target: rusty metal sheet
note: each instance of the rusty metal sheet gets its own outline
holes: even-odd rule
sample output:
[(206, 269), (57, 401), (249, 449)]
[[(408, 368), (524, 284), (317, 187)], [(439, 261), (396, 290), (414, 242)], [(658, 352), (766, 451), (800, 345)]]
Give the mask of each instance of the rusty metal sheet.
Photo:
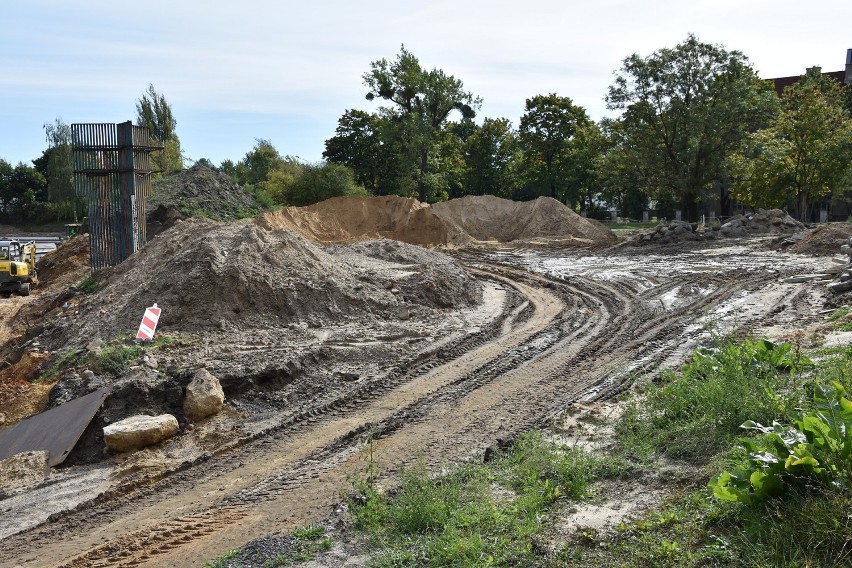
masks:
[(18, 453), (30, 451), (47, 451), (49, 455), (49, 465), (54, 466), (62, 463), (73, 448), (111, 390), (103, 388), (94, 392), (28, 418), (0, 431), (0, 459), (4, 459)]

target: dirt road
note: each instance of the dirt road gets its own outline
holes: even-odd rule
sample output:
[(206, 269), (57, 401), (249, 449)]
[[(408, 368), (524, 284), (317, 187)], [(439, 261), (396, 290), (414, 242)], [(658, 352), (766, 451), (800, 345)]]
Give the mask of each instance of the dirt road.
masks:
[(396, 465), (422, 459), (431, 469), (481, 456), (486, 447), (535, 426), (545, 424), (573, 401), (608, 398), (627, 386), (632, 377), (681, 359), (699, 337), (706, 336), (708, 318), (720, 327), (746, 324), (753, 329), (802, 327), (814, 317), (816, 297), (805, 285), (783, 284), (784, 275), (816, 268), (821, 261), (724, 250), (661, 258), (621, 256), (617, 258), (546, 256), (522, 253), (495, 257), (471, 256), (464, 259), (471, 273), (505, 290), (504, 310), (489, 328), (378, 383), (356, 386), (338, 400), (305, 409), (300, 418), (230, 451), (162, 478), (119, 487), (73, 510), (53, 516), (51, 521), (5, 538), (0, 545), (0, 566), (196, 566), (254, 538), (325, 518), (348, 485), (348, 477), (363, 470), (366, 441), (369, 436), (385, 482), (392, 483)]

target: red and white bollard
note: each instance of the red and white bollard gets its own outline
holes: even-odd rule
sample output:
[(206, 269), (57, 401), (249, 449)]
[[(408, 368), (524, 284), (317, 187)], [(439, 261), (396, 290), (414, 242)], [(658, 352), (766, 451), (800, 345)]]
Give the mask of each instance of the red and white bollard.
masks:
[(161, 313), (161, 310), (156, 303), (151, 307), (147, 307), (138, 331), (136, 338), (138, 340), (151, 341), (154, 335), (159, 317)]

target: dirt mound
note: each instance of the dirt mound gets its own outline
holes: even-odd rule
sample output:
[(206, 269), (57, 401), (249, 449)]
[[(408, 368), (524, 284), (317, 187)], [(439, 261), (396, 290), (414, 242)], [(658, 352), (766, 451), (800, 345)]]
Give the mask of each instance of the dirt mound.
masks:
[(350, 251), (368, 256), (378, 262), (395, 263), (402, 273), (388, 284), (401, 291), (405, 298), (414, 299), (419, 303), (443, 308), (480, 303), (482, 296), (481, 287), (456, 263), (448, 257), (425, 249), (421, 247), (394, 240), (383, 239), (363, 242), (347, 247)]
[(755, 213), (735, 216), (725, 223), (718, 227), (682, 221), (673, 221), (655, 228), (640, 232), (628, 238), (627, 243), (633, 246), (639, 246), (651, 244), (667, 244), (711, 240), (722, 238), (734, 238), (754, 236), (781, 235), (791, 235), (804, 230), (805, 226), (791, 217), (785, 212), (779, 209), (769, 210), (760, 209)]
[(39, 260), (37, 266), (40, 285), (50, 287), (63, 285), (76, 283), (85, 276), (90, 266), (90, 242), (88, 234), (82, 234), (62, 242), (58, 249), (47, 254)]
[(148, 239), (173, 225), (178, 218), (201, 216), (217, 220), (230, 220), (248, 217), (257, 214), (262, 208), (254, 196), (237, 184), (227, 175), (200, 164), (196, 164), (190, 168), (179, 173), (156, 180), (153, 184), (152, 194), (148, 199), (146, 205), (148, 213)]
[(840, 222), (821, 225), (804, 233), (801, 238), (787, 249), (788, 252), (818, 256), (831, 256), (840, 254), (840, 247), (847, 243), (852, 234), (852, 223)]
[(516, 202), (492, 196), (472, 196), (429, 205), (410, 199), (393, 196), (372, 197), (350, 196), (332, 199), (303, 208), (293, 207), (259, 216), (259, 225), (269, 228), (286, 228), (319, 242), (353, 242), (381, 237), (424, 246), (463, 246), (479, 241), (496, 241), (501, 243), (549, 238), (559, 238), (584, 244), (607, 244), (615, 241), (616, 237), (601, 224), (581, 217), (554, 199), (542, 198), (529, 202)]
[(299, 233), (312, 240), (327, 243), (353, 242), (379, 238), (386, 238), (426, 246), (447, 244), (449, 238), (446, 227), (432, 215), (429, 206), (414, 199), (395, 196), (347, 196), (334, 198), (305, 207), (289, 207), (279, 211), (260, 215), (258, 224), (267, 228), (283, 228)]
[[(239, 329), (242, 321), (256, 326), (267, 322), (277, 325), (305, 322), (318, 327), (325, 321), (394, 311), (403, 300), (384, 277), (377, 275), (358, 253), (348, 254), (345, 247), (328, 251), (289, 231), (268, 229), (249, 219), (228, 224), (196, 218), (179, 222), (120, 265), (98, 274), (99, 288), (86, 302), (90, 305), (103, 305), (103, 309), (82, 310), (73, 332), (74, 339), (112, 338), (137, 326), (144, 307), (156, 303), (164, 309), (159, 324), (175, 331), (192, 331), (200, 329)], [(443, 269), (434, 279), (436, 294), (450, 296), (449, 305), (462, 305), (475, 302), (477, 286), (460, 269), (452, 273)], [(442, 255), (422, 251), (435, 257)], [(432, 268), (438, 265), (432, 257)]]
[(482, 196), (471, 196), (434, 204), (432, 208), (433, 213), (459, 232), (478, 241), (495, 241), (503, 243), (515, 241), (525, 241), (545, 237), (568, 237), (602, 244), (616, 241), (614, 234), (598, 222), (581, 217), (557, 200), (547, 197), (541, 197), (533, 201), (517, 202), (486, 195)]
[(759, 208), (756, 213), (735, 216), (720, 227), (719, 232), (723, 237), (735, 237), (763, 235), (778, 235), (791, 234), (805, 229), (804, 225), (791, 217), (781, 209), (764, 210)]

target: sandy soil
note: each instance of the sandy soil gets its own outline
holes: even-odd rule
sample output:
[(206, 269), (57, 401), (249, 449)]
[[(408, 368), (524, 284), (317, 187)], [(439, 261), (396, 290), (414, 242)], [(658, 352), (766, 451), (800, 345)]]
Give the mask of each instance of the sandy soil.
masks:
[[(0, 354), (7, 362), (0, 389), (34, 389), (23, 398), (52, 406), (106, 385), (113, 391), (66, 463), (40, 485), (0, 496), (0, 566), (191, 566), (254, 540), (327, 518), (363, 461), (368, 438), (383, 467), (382, 484), (394, 485), (399, 465), (422, 459), (433, 471), (482, 456), (488, 447), (528, 429), (569, 419), (575, 409), (585, 416), (647, 374), (678, 364), (715, 329), (744, 331), (813, 344), (821, 343), (825, 284), (788, 282), (789, 275), (825, 270), (831, 259), (778, 252), (767, 238), (732, 239), (665, 246), (602, 248), (614, 243), (610, 232), (545, 199), (523, 205), (494, 199), (457, 200), (431, 209), (412, 200), (350, 198), (228, 223), (199, 219), (179, 220), (121, 266), (98, 273), (95, 292), (84, 293), (73, 287), (88, 273), (85, 239), (73, 240), (44, 262), (42, 286), (30, 297), (0, 300)], [(104, 454), (101, 427), (133, 413), (155, 414), (173, 412), (182, 424), (179, 436), (134, 454)], [(170, 340), (117, 376), (85, 367), (107, 345), (126, 345), (145, 307), (155, 301), (164, 309), (158, 333)], [(190, 373), (203, 366), (221, 380), (228, 401), (224, 412), (197, 425), (186, 421), (179, 403)], [(621, 500), (599, 504), (600, 509), (566, 512), (566, 526), (610, 521), (635, 509), (629, 487)], [(71, 352), (76, 361), (59, 371), (58, 383), (35, 390), (30, 381)], [(450, 246), (452, 256), (401, 241)], [(346, 555), (338, 550), (324, 565), (339, 566)], [(31, 410), (11, 415), (6, 397), (7, 424)]]

